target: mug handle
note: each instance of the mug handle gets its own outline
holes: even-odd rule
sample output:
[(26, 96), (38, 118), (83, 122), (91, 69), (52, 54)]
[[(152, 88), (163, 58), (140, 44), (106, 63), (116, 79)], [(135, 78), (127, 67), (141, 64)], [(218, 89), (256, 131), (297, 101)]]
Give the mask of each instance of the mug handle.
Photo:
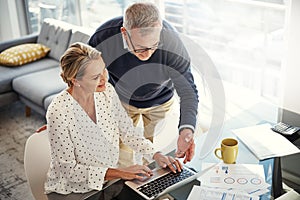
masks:
[(216, 148), (214, 152), (216, 157), (222, 160), (222, 157), (219, 156), (217, 152), (220, 151), (221, 153), (221, 148), (217, 148), (217, 150)]

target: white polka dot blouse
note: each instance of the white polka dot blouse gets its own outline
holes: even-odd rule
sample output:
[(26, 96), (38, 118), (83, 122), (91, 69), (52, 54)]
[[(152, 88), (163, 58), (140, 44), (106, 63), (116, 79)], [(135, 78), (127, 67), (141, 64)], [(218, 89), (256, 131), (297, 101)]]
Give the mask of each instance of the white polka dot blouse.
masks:
[(55, 192), (62, 194), (68, 194), (72, 192), (79, 193), (84, 193), (93, 190), (101, 190), (105, 182), (104, 177), (108, 168), (113, 168), (117, 167), (119, 156), (119, 139), (132, 148), (138, 153), (143, 154), (150, 162), (155, 151), (151, 142), (143, 137), (143, 134), (137, 132), (137, 129), (133, 125), (131, 120), (122, 106), (113, 86), (107, 83), (107, 91), (94, 93), (97, 123), (94, 123), (87, 114), (72, 96), (65, 90), (56, 96), (50, 105), (46, 114), (48, 127), (47, 126), (51, 149), (51, 161), (45, 185), (45, 189), (46, 193)]

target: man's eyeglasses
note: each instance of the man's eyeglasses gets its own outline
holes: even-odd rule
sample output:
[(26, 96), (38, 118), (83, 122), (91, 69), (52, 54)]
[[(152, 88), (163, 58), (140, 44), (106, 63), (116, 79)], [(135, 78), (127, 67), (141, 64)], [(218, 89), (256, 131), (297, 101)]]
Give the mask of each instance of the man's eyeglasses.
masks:
[(150, 50), (155, 50), (161, 47), (162, 47), (162, 45), (160, 42), (158, 45), (151, 47), (140, 49), (136, 49), (133, 44), (131, 38), (131, 37), (127, 30), (126, 31), (126, 32), (128, 36), (130, 43), (133, 49), (133, 52), (138, 53), (143, 53)]

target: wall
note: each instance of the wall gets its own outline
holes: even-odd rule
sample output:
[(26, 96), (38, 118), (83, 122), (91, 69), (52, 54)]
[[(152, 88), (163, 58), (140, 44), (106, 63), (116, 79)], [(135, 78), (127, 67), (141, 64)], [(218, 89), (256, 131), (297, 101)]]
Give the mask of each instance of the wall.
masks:
[(284, 80), (282, 96), (282, 107), (284, 108), (300, 114), (300, 55), (300, 28), (299, 24), (300, 18), (300, 0), (291, 0), (291, 6), (289, 11), (287, 14), (288, 25), (287, 38), (287, 43), (286, 60), (283, 67), (283, 75)]
[(20, 33), (18, 17), (17, 13), (16, 1), (14, 0), (0, 0), (0, 42), (3, 41), (11, 39), (20, 37), (21, 34)]

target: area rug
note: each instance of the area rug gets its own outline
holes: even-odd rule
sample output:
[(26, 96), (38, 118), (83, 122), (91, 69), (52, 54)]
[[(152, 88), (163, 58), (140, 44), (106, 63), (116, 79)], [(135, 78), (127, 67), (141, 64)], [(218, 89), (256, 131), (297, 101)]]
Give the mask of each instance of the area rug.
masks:
[(20, 102), (16, 102), (7, 106), (0, 107), (0, 200), (34, 200), (29, 188), (26, 178), (24, 170), (24, 159), (23, 161), (25, 142), (28, 137), (35, 132), (35, 130), (45, 123), (44, 117), (39, 114), (32, 112), (30, 117), (25, 117), (25, 105)]

